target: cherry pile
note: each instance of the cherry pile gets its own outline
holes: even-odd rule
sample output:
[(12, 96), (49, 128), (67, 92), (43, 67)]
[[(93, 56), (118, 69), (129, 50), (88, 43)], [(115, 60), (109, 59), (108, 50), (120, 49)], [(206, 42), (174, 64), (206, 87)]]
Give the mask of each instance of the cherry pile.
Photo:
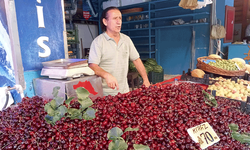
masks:
[[(93, 108), (97, 110), (95, 119), (89, 121), (65, 118), (57, 122), (55, 126), (46, 123), (44, 119), (46, 113), (44, 110), (44, 100), (37, 96), (30, 98), (26, 97), (17, 106), (6, 109), (0, 113), (0, 149), (20, 149), (37, 150), (68, 149), (73, 150), (77, 149), (84, 150), (106, 150), (110, 141), (107, 138), (107, 134), (110, 129), (114, 127), (120, 127), (123, 131), (128, 127), (139, 128), (139, 131), (127, 132), (121, 136), (128, 142), (128, 149), (133, 149), (133, 144), (140, 144), (147, 145), (154, 150), (185, 150), (200, 149), (199, 144), (192, 141), (187, 132), (187, 129), (205, 122), (210, 124), (220, 138), (220, 141), (212, 146), (208, 147), (208, 150), (250, 149), (247, 144), (243, 144), (231, 138), (231, 132), (228, 126), (231, 123), (238, 124), (240, 133), (250, 132), (249, 119), (249, 115), (241, 113), (239, 109), (240, 103), (223, 98), (216, 97), (218, 103), (218, 107), (212, 107), (205, 104), (202, 89), (199, 85), (187, 83), (181, 83), (178, 85), (152, 86), (148, 88), (142, 86), (141, 88), (125, 94), (119, 94), (115, 96), (107, 96), (103, 98), (97, 98), (94, 102)], [(79, 109), (79, 103), (75, 100), (71, 106)]]

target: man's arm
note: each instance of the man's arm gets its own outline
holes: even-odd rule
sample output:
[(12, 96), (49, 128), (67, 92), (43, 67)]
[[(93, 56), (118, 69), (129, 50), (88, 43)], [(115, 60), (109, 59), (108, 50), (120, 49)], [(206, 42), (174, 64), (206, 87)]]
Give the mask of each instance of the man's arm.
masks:
[(89, 66), (95, 73), (96, 75), (102, 77), (104, 80), (105, 78), (105, 80), (107, 84), (110, 88), (115, 89), (115, 86), (117, 90), (119, 90), (119, 86), (117, 81), (116, 78), (109, 73), (104, 70), (96, 64), (92, 63), (90, 63)]
[(144, 66), (140, 58), (137, 59), (133, 61), (133, 62), (137, 70), (143, 79), (143, 84), (147, 87), (151, 86), (150, 85), (150, 82), (149, 82), (145, 67)]

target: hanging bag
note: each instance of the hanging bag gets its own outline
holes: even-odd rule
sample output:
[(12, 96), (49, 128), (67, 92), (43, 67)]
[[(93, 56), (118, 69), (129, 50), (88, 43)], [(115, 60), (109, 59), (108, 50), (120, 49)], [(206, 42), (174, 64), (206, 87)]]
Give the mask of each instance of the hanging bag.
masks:
[(185, 9), (189, 9), (193, 10), (197, 8), (198, 4), (197, 0), (181, 0), (179, 4), (179, 6)]
[(219, 20), (220, 23), (219, 24), (217, 23), (216, 25), (212, 25), (210, 38), (213, 39), (218, 39), (225, 38), (226, 34), (226, 30), (225, 30), (224, 26), (221, 25), (221, 21)]

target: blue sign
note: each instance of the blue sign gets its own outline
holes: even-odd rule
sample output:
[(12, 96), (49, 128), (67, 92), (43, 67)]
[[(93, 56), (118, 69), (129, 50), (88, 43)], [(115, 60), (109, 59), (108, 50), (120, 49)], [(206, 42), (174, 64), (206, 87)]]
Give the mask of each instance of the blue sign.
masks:
[(16, 0), (15, 3), (16, 13), (18, 26), (18, 30), (20, 43), (21, 52), (24, 71), (37, 70), (43, 69), (42, 62), (59, 59), (65, 58), (64, 41), (63, 33), (64, 29), (64, 24), (62, 8), (62, 0)]

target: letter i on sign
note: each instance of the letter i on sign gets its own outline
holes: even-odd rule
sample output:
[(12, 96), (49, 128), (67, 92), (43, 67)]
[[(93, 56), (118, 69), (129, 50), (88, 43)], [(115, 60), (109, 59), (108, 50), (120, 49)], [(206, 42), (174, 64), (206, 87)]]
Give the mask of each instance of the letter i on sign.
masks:
[[(37, 7), (37, 11), (38, 23), (38, 27), (41, 28), (45, 28), (44, 22), (43, 7), (44, 6), (35, 6)], [(38, 3), (41, 3), (41, 0), (37, 0)]]
[[(47, 36), (42, 36), (37, 39), (37, 43), (44, 51), (44, 53), (39, 52), (39, 57), (46, 57), (50, 56), (51, 52), (50, 48), (45, 44), (42, 42), (47, 41), (48, 43), (49, 39)], [(37, 10), (38, 24), (38, 28), (45, 28), (44, 19), (43, 10), (43, 6), (36, 6)], [(41, 1), (42, 0), (37, 0), (37, 4), (38, 2), (40, 5)]]

